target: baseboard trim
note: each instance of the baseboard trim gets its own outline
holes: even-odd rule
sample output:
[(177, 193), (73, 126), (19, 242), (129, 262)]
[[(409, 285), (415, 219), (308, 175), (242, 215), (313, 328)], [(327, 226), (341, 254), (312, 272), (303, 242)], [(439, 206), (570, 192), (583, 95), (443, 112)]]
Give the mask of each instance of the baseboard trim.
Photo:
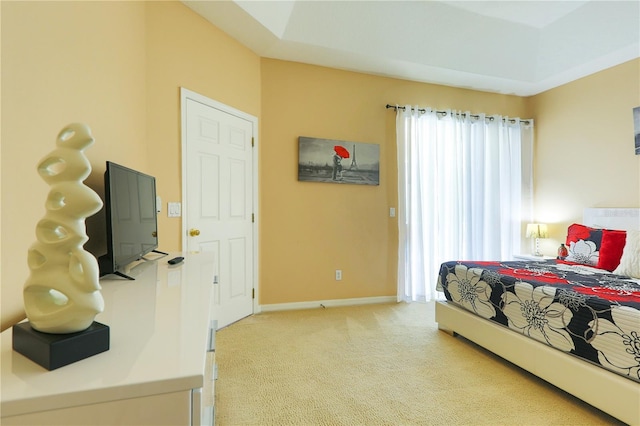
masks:
[(352, 298), (302, 302), (285, 303), (277, 304), (266, 304), (260, 305), (260, 312), (268, 312), (290, 310), (294, 310), (311, 309), (323, 307), (334, 307), (359, 305), (384, 303), (397, 302), (397, 296), (380, 296), (378, 297)]

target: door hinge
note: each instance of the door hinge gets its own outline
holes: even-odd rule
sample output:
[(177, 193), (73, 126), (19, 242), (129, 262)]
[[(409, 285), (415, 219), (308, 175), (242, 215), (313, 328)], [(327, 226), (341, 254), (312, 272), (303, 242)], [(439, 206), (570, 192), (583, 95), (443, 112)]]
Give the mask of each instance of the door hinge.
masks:
[(252, 137), (251, 140), (251, 146), (254, 147), (254, 142), (255, 144), (254, 140), (254, 137)]
[(252, 289), (252, 299), (255, 299), (255, 289), (256, 288)]
[(256, 222), (255, 221), (255, 215), (253, 212), (251, 218), (252, 223)]

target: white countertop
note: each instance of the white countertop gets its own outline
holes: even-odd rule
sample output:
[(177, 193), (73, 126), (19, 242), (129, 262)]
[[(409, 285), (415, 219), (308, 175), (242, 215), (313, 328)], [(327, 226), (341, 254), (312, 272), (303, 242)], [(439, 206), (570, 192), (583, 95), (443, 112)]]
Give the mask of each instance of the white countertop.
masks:
[[(164, 257), (151, 253), (145, 257), (153, 260), (139, 263), (126, 273), (136, 279), (132, 281), (113, 276), (100, 279), (106, 309), (94, 319), (110, 327), (110, 350), (55, 370), (49, 371), (20, 354), (12, 350), (12, 328), (2, 333), (0, 343), (1, 359), (0, 381), (1, 415), (6, 417), (20, 414), (190, 389), (202, 387), (212, 295), (213, 257), (211, 253), (188, 254), (172, 253)], [(178, 255), (185, 256), (185, 262), (175, 266), (167, 266), (167, 260)]]

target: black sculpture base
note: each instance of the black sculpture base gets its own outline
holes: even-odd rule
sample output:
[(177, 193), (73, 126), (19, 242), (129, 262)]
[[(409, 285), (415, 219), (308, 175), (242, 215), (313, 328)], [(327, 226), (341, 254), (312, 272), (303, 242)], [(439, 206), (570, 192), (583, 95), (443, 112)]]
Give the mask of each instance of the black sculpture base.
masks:
[(109, 350), (109, 341), (110, 335), (108, 326), (94, 321), (90, 327), (83, 331), (66, 334), (53, 334), (40, 332), (32, 328), (29, 322), (20, 323), (13, 326), (13, 349), (50, 371)]

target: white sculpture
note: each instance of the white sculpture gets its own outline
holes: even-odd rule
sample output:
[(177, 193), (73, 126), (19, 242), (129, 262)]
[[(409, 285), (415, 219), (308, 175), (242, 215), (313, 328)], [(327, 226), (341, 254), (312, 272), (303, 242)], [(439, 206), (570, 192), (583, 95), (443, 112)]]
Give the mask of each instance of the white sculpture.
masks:
[(37, 170), (39, 174), (51, 187), (46, 200), (46, 213), (36, 226), (37, 241), (28, 250), (28, 265), (31, 272), (24, 286), (24, 307), (32, 328), (42, 332), (57, 334), (71, 333), (85, 330), (93, 323), (95, 316), (104, 310), (104, 301), (100, 292), (98, 263), (95, 258), (82, 248), (88, 239), (85, 226), (85, 218), (94, 214), (102, 208), (102, 202), (98, 195), (83, 183), (91, 171), (91, 165), (82, 151), (94, 142), (90, 129), (85, 124), (75, 123), (67, 126), (59, 133), (56, 142), (57, 148), (39, 162)]

